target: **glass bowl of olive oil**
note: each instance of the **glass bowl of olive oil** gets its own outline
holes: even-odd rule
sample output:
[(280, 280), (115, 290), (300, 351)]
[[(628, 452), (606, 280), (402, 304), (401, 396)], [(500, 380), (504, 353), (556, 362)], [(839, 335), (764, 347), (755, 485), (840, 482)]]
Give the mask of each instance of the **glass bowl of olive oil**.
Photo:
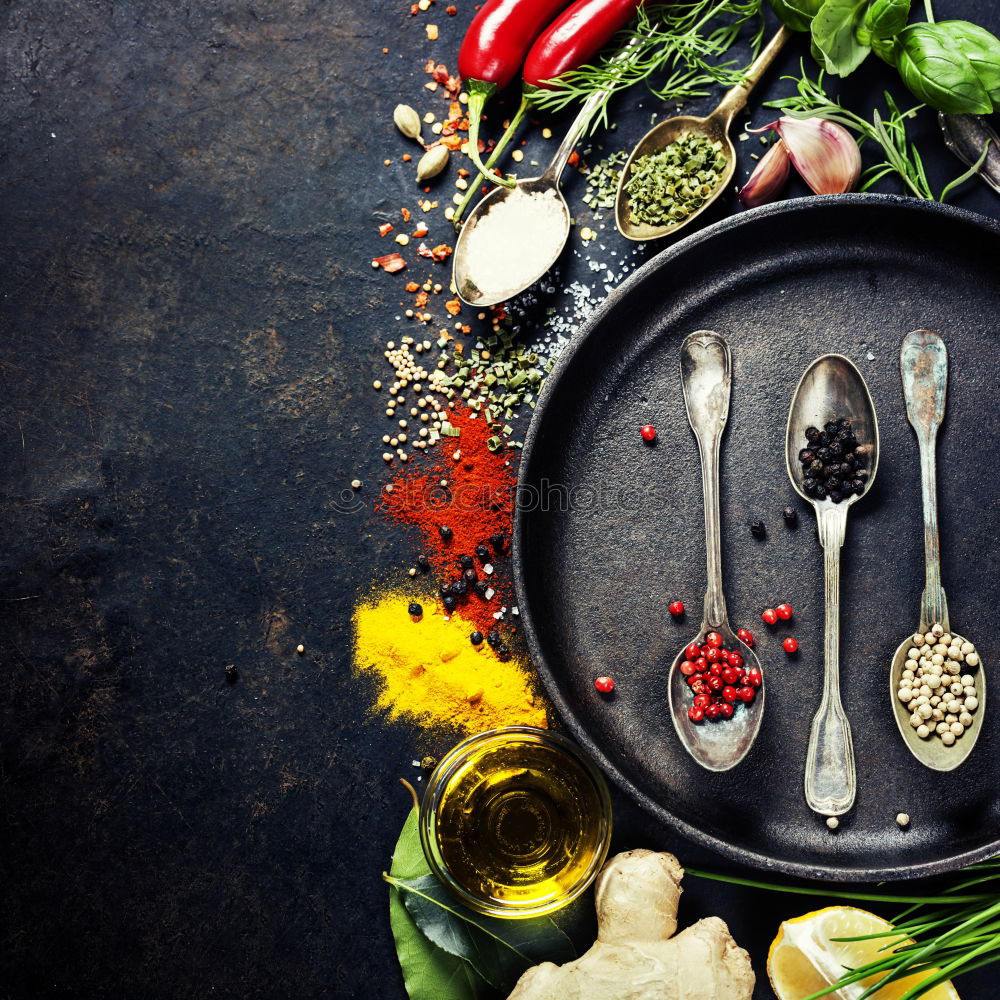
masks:
[(488, 915), (511, 918), (530, 917), (552, 912), (577, 898), (595, 878), (608, 853), (612, 825), (611, 801), (604, 777), (578, 747), (561, 736), (533, 727), (507, 727), (469, 737), (441, 759), (429, 780), (420, 809), (420, 832), (423, 849), (432, 870), (469, 908)]

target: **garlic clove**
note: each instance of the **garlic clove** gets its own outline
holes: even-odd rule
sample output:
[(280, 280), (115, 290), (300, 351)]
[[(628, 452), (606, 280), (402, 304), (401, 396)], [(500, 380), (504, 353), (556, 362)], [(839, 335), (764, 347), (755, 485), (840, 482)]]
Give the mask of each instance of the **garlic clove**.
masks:
[(852, 190), (858, 182), (861, 171), (861, 155), (857, 144), (847, 129), (837, 123), (818, 117), (803, 119), (783, 117), (765, 127), (777, 131), (787, 148), (791, 163), (815, 194), (835, 194)]
[(759, 162), (744, 186), (738, 193), (739, 201), (748, 208), (769, 203), (780, 195), (787, 181), (790, 171), (790, 158), (783, 140), (779, 139), (767, 152)]

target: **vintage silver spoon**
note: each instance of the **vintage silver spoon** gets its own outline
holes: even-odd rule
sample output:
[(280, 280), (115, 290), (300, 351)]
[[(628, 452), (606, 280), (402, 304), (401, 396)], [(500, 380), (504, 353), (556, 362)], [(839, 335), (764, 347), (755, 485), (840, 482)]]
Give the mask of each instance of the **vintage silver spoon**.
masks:
[(825, 816), (838, 816), (850, 810), (856, 798), (856, 773), (850, 725), (840, 699), (839, 642), (840, 620), (840, 557), (845, 538), (848, 510), (860, 496), (854, 493), (837, 504), (827, 497), (819, 499), (808, 496), (804, 488), (804, 472), (798, 456), (807, 443), (805, 432), (809, 426), (822, 428), (825, 423), (849, 417), (858, 444), (856, 450), (866, 457), (868, 473), (863, 494), (869, 491), (874, 480), (879, 456), (878, 426), (871, 396), (862, 376), (853, 363), (841, 355), (829, 354), (816, 359), (804, 372), (791, 402), (786, 434), (786, 468), (795, 490), (815, 507), (819, 539), (824, 551), (825, 607), (825, 666), (822, 699), (812, 724), (807, 753), (804, 788), (810, 809)]
[[(735, 172), (736, 153), (728, 133), (733, 118), (745, 105), (752, 90), (792, 34), (787, 27), (781, 27), (748, 68), (742, 80), (727, 92), (717, 107), (706, 117), (676, 116), (657, 123), (636, 145), (621, 172), (616, 198), (615, 219), (619, 232), (628, 239), (640, 242), (675, 234), (708, 208), (728, 186)], [(716, 189), (698, 210), (672, 224), (656, 226), (645, 223), (634, 223), (630, 220), (629, 201), (626, 188), (634, 163), (638, 158), (658, 152), (675, 141), (680, 135), (698, 131), (711, 141), (720, 141), (726, 163)]]
[[(710, 630), (719, 633), (726, 648), (739, 650), (743, 656), (745, 669), (761, 667), (753, 650), (737, 638), (729, 623), (722, 581), (721, 526), (719, 495), (719, 462), (722, 436), (728, 417), (731, 382), (731, 351), (725, 339), (712, 331), (699, 331), (688, 335), (681, 347), (681, 380), (688, 418), (697, 440), (701, 459), (704, 502), (707, 558), (707, 587), (702, 625), (694, 641), (702, 641)], [(679, 668), (685, 658), (686, 643), (674, 660), (668, 676), (668, 696), (673, 723), (683, 746), (700, 765), (711, 771), (726, 771), (741, 761), (755, 741), (763, 717), (765, 685), (760, 686), (753, 701), (739, 706), (731, 719), (694, 723), (687, 715), (692, 701), (691, 690)]]
[[(936, 489), (936, 437), (945, 412), (948, 375), (947, 349), (942, 339), (929, 330), (915, 330), (905, 337), (901, 346), (900, 367), (908, 420), (916, 433), (920, 454), (924, 521), (925, 587), (921, 598), (919, 632), (926, 635), (938, 624), (945, 634), (951, 633), (946, 596), (941, 581), (940, 551)], [(917, 759), (926, 766), (935, 770), (948, 771), (958, 767), (970, 754), (978, 738), (985, 706), (985, 683), (977, 684), (978, 707), (973, 716), (973, 723), (952, 746), (947, 746), (933, 734), (924, 740), (910, 723), (910, 711), (897, 697), (908, 651), (913, 645), (913, 634), (905, 638), (895, 653), (890, 671), (890, 696), (897, 724), (906, 745)], [(981, 664), (961, 672), (982, 677)]]
[[(546, 169), (539, 177), (519, 179), (513, 188), (497, 186), (478, 203), (465, 221), (455, 245), (453, 257), (453, 282), (459, 297), (469, 305), (480, 307), (490, 306), (513, 297), (533, 285), (556, 263), (567, 241), (571, 226), (571, 213), (560, 188), (560, 179), (575, 145), (588, 129), (594, 114), (607, 96), (607, 90), (594, 92), (583, 105)], [(541, 226), (526, 232), (519, 229), (512, 233), (521, 244), (546, 250), (544, 254), (539, 253), (539, 263), (530, 279), (521, 280), (516, 287), (500, 288), (489, 282), (489, 275), (477, 274), (470, 262), (469, 245), (473, 233), (490, 214), (515, 194), (542, 195), (553, 191), (561, 209), (559, 224), (548, 229)], [(615, 61), (626, 59), (634, 46), (634, 41), (623, 49)]]

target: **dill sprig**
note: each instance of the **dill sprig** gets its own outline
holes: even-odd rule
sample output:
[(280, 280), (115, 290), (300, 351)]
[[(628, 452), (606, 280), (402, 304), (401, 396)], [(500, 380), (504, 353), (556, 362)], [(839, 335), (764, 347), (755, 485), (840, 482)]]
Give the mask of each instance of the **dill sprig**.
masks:
[(843, 106), (839, 101), (826, 95), (823, 85), (824, 72), (820, 70), (816, 81), (810, 79), (800, 61), (800, 77), (782, 77), (796, 83), (797, 95), (767, 103), (766, 106), (781, 110), (786, 116), (801, 119), (817, 116), (838, 123), (857, 134), (859, 147), (868, 139), (882, 148), (884, 159), (865, 170), (861, 190), (867, 190), (881, 178), (895, 173), (910, 193), (920, 199), (943, 201), (954, 189), (977, 173), (987, 153), (986, 147), (977, 163), (949, 182), (936, 197), (928, 180), (919, 151), (907, 135), (907, 124), (925, 105), (917, 105), (902, 112), (888, 90), (882, 93), (888, 116), (883, 116), (876, 107), (870, 121)]
[(949, 979), (1000, 960), (1000, 857), (964, 868), (943, 880), (932, 892), (914, 893), (903, 891), (860, 892), (831, 890), (822, 886), (812, 887), (784, 885), (687, 869), (689, 875), (758, 889), (855, 901), (893, 903), (905, 906), (890, 921), (894, 926), (891, 931), (837, 939), (843, 941), (884, 939), (883, 956), (855, 969), (846, 970), (836, 982), (802, 1000), (819, 1000), (841, 988), (875, 977), (857, 1000), (868, 1000), (889, 983), (923, 974), (923, 978), (903, 994), (900, 1000), (915, 1000)]
[[(751, 38), (751, 61), (759, 51), (764, 29), (762, 10), (763, 0), (681, 0), (677, 3), (640, 9), (635, 26), (618, 34), (601, 60), (567, 72), (549, 83), (552, 89), (537, 92), (533, 98), (537, 106), (552, 111), (559, 111), (575, 103), (585, 101), (597, 91), (607, 91), (592, 120), (592, 130), (608, 126), (608, 103), (619, 92), (642, 82), (661, 100), (685, 100), (708, 95), (714, 85), (731, 86), (738, 82), (746, 68), (735, 60), (722, 60), (748, 23), (758, 21)], [(624, 59), (613, 59), (631, 42), (631, 49)]]

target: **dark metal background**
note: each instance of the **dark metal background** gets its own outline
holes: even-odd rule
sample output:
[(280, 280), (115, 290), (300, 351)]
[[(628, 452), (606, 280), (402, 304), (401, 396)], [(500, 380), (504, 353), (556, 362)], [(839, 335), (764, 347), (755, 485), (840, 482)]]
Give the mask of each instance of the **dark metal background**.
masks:
[[(410, 563), (413, 539), (385, 529), (369, 506), (384, 473), (378, 442), (385, 420), (368, 384), (385, 373), (381, 345), (399, 331), (400, 284), (367, 263), (386, 249), (374, 227), (417, 196), (390, 113), (399, 99), (424, 108), (424, 58), (453, 60), (473, 6), (461, 0), (455, 19), (432, 7), (442, 38), (430, 46), (408, 3), (210, 0), (201, 4), (160, 0), (9, 0), (0, 6), (0, 331), (0, 997), (402, 997), (380, 878), (409, 804), (395, 783), (423, 753), (441, 753), (455, 738), (370, 719), (371, 690), (349, 673), (349, 615), (359, 588)], [(683, 919), (719, 912), (753, 954), (759, 976), (777, 920), (810, 904), (688, 881)], [(722, 862), (642, 815), (619, 795), (615, 847), (662, 846), (704, 866)], [(642, 135), (655, 101), (636, 107), (620, 103), (614, 147)], [(864, 108), (889, 77), (875, 66), (849, 81), (849, 100)], [(923, 139), (935, 185), (957, 172), (928, 124)], [(759, 99), (788, 92), (778, 76), (797, 67), (795, 47), (782, 55)], [(939, 16), (997, 17), (972, 0), (938, 1)], [(997, 216), (997, 196), (975, 186), (960, 194), (960, 204)], [(338, 497), (355, 475), (365, 482), (361, 512), (344, 514)], [(985, 972), (962, 991), (966, 1000), (993, 996)], [(587, 273), (587, 262), (567, 254), (563, 278)], [(578, 204), (583, 180), (570, 173), (567, 194)], [(240, 670), (234, 687), (223, 680), (228, 662)], [(745, 176), (751, 146), (737, 143)], [(526, 148), (544, 153), (536, 132)]]
[[(549, 377), (535, 414), (520, 473), (514, 565), (529, 644), (550, 695), (572, 730), (635, 799), (676, 828), (731, 858), (807, 876), (868, 881), (942, 872), (1000, 851), (1000, 816), (995, 759), (1000, 720), (987, 712), (977, 720), (981, 739), (965, 768), (945, 774), (921, 767), (898, 736), (887, 677), (897, 643), (917, 625), (924, 574), (918, 449), (905, 414), (899, 371), (899, 343), (911, 328), (932, 328), (946, 338), (950, 356), (948, 410), (939, 441), (942, 574), (956, 631), (973, 637), (986, 665), (977, 683), (987, 685), (1000, 649), (988, 625), (1000, 601), (999, 510), (994, 481), (984, 474), (970, 490), (965, 461), (995, 434), (992, 413), (983, 409), (997, 346), (996, 310), (1000, 297), (1000, 226), (969, 213), (872, 194), (782, 203), (726, 220), (653, 260), (612, 293)], [(784, 445), (788, 408), (802, 372), (817, 355), (842, 352), (857, 363), (872, 393), (879, 424), (879, 470), (870, 492), (850, 510), (841, 575), (841, 679), (857, 761), (858, 799), (834, 835), (807, 807), (803, 793), (805, 751), (823, 683), (824, 567), (812, 507), (799, 499), (787, 479)], [(669, 717), (665, 679), (670, 663), (699, 627), (705, 584), (705, 550), (698, 450), (688, 425), (679, 380), (679, 343), (697, 328), (726, 336), (733, 352), (733, 390), (720, 467), (724, 578), (731, 623), (752, 629), (768, 690), (762, 732), (742, 764), (724, 773), (707, 773), (683, 750)], [(793, 621), (771, 630), (760, 621), (760, 609), (785, 601), (796, 609)], [(593, 678), (607, 671), (618, 681), (613, 700), (593, 691)], [(672, 621), (665, 605), (680, 597), (690, 609), (683, 624)], [(655, 448), (643, 443), (636, 429), (649, 422), (659, 429)], [(788, 504), (800, 512), (799, 527), (787, 529), (779, 512)], [(800, 639), (799, 653), (789, 658), (779, 644), (786, 633)], [(769, 536), (760, 542), (747, 529), (754, 518), (766, 522)], [(894, 821), (899, 811), (913, 817), (905, 832)]]

